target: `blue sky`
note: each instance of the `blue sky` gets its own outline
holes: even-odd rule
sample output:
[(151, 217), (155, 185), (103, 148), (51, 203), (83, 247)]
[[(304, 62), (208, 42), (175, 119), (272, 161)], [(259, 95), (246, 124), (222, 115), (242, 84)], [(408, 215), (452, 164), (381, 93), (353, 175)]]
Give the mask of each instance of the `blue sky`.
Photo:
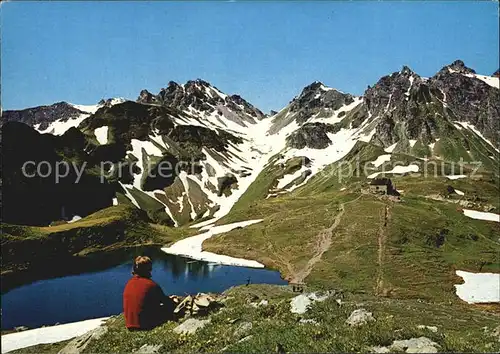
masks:
[(203, 78), (227, 93), (237, 93), (265, 111), (282, 108), (306, 85), (316, 80), (348, 93), (362, 94), (368, 85), (372, 85), (382, 76), (398, 70), (406, 64), (422, 76), (431, 76), (443, 66), (459, 58), (479, 73), (491, 75), (498, 68), (499, 58), (498, 4), (494, 2), (431, 3), (393, 2), (203, 2), (66, 2), (8, 2), (1, 5), (2, 35), (2, 109), (16, 109), (62, 101), (92, 105), (102, 98), (120, 96), (135, 99), (143, 87), (155, 93), (171, 80), (182, 83), (190, 79)]

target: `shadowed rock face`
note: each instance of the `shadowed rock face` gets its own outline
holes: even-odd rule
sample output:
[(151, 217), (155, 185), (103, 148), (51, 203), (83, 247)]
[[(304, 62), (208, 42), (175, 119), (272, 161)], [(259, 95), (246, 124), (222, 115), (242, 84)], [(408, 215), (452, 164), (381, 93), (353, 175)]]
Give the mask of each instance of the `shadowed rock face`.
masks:
[[(77, 215), (84, 216), (98, 210), (112, 205), (112, 199), (114, 195), (114, 186), (105, 181), (101, 182), (99, 176), (89, 173), (90, 168), (86, 168), (76, 184), (77, 174), (74, 168), (69, 168), (66, 175), (66, 169), (61, 170), (60, 179), (56, 181), (55, 170), (58, 163), (65, 161), (72, 162), (81, 170), (82, 164), (90, 161), (90, 157), (84, 153), (85, 140), (81, 132), (74, 127), (61, 136), (55, 136), (47, 134), (40, 134), (33, 129), (24, 124), (16, 122), (7, 122), (2, 127), (2, 204), (3, 210), (2, 221), (8, 223), (30, 225), (46, 225), (53, 221)], [(33, 161), (36, 165), (40, 162), (44, 163), (40, 171), (45, 175), (48, 171), (48, 165), (53, 172), (44, 178), (35, 174), (35, 167), (30, 165), (25, 167), (26, 175), (22, 172), (25, 161)]]
[(324, 149), (330, 145), (331, 141), (326, 134), (333, 131), (333, 126), (329, 124), (319, 123), (307, 123), (292, 133), (287, 137), (287, 146), (298, 149), (302, 149), (306, 147), (317, 149)]
[(227, 196), (231, 194), (231, 186), (232, 186), (238, 182), (237, 178), (232, 174), (228, 174), (226, 175), (218, 178), (218, 196), (226, 195)]
[(46, 129), (50, 123), (59, 119), (63, 121), (77, 117), (85, 113), (77, 109), (71, 105), (65, 102), (60, 102), (47, 106), (41, 106), (20, 110), (10, 110), (2, 112), (2, 123), (10, 121), (20, 122), (32, 126), (40, 124), (39, 129), (42, 130)]

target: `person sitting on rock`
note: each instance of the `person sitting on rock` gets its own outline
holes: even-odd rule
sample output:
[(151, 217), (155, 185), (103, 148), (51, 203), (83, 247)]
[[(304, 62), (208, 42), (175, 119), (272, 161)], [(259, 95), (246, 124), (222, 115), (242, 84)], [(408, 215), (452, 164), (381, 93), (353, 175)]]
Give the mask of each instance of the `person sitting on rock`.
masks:
[(169, 297), (165, 296), (160, 286), (151, 279), (152, 266), (152, 262), (150, 258), (146, 256), (138, 256), (134, 261), (132, 277), (126, 284), (123, 295), (123, 301), (124, 315), (127, 329), (132, 330), (144, 330), (151, 329), (165, 322), (173, 317), (173, 302)]

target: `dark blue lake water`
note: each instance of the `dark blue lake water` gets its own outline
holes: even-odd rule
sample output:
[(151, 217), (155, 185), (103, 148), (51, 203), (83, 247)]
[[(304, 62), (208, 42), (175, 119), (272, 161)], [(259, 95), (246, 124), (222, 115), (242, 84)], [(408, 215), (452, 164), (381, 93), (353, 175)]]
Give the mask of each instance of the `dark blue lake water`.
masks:
[[(132, 262), (132, 256), (129, 261), (102, 270), (36, 281), (10, 290), (2, 294), (1, 304), (2, 310), (2, 329), (11, 329), (16, 326), (26, 326), (33, 328), (60, 323), (72, 322), (118, 314), (122, 312), (122, 294), (125, 284), (131, 276)], [(201, 292), (221, 292), (233, 286), (249, 283), (287, 284), (280, 276), (278, 272), (268, 270), (229, 266), (221, 266), (156, 252), (152, 256), (154, 264), (153, 271), (153, 280), (159, 283), (166, 295), (175, 294), (179, 295), (194, 294)]]

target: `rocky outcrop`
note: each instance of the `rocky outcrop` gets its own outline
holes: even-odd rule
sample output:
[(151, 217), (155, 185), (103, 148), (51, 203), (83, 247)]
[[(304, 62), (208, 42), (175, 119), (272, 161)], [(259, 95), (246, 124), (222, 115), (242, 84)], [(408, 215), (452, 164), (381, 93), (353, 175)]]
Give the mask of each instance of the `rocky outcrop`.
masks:
[(465, 63), (461, 60), (455, 60), (455, 61), (448, 65), (442, 68), (438, 73), (438, 75), (453, 72), (463, 74), (476, 74), (475, 70), (472, 69), (466, 66)]
[(402, 139), (421, 139), (424, 143), (428, 144), (435, 140), (440, 135), (436, 121), (436, 116), (443, 113), (443, 107), (436, 98), (438, 94), (437, 90), (432, 90), (427, 81), (405, 66), (401, 71), (381, 78), (375, 86), (367, 88), (364, 98), (364, 103), (372, 119), (378, 118), (376, 126), (376, 133), (373, 140), (384, 146), (389, 146)]
[(75, 354), (82, 353), (92, 341), (98, 340), (108, 332), (108, 326), (103, 325), (82, 335), (73, 339), (58, 352), (58, 354)]
[(318, 114), (322, 110), (327, 110), (332, 112), (339, 109), (344, 105), (352, 103), (354, 101), (354, 97), (349, 94), (345, 94), (337, 90), (327, 87), (320, 82), (315, 82), (305, 87), (299, 96), (293, 99), (289, 106), (291, 113), (296, 113), (296, 121), (300, 124), (305, 122), (314, 115)]
[(204, 327), (212, 321), (209, 319), (202, 320), (191, 318), (190, 318), (186, 320), (181, 324), (173, 329), (174, 332), (178, 334), (182, 334), (187, 335), (194, 334), (197, 330), (202, 328)]
[(136, 102), (149, 104), (154, 103), (157, 101), (155, 96), (147, 90), (146, 89), (142, 89)]
[(306, 147), (317, 149), (324, 149), (332, 143), (330, 139), (327, 134), (328, 133), (333, 131), (333, 126), (329, 124), (321, 123), (306, 123), (292, 133), (287, 137), (287, 146), (298, 149), (302, 149)]
[(374, 318), (372, 313), (362, 308), (354, 310), (346, 321), (346, 324), (355, 327), (363, 325), (369, 322), (375, 321), (375, 318)]
[(231, 195), (231, 190), (234, 185), (238, 182), (237, 178), (232, 174), (226, 174), (225, 176), (221, 177), (218, 178), (218, 188), (217, 186), (218, 192), (218, 196), (222, 196), (223, 195), (227, 196)]
[(297, 314), (303, 314), (307, 312), (312, 304), (316, 302), (322, 302), (326, 300), (332, 296), (335, 295), (335, 291), (332, 290), (324, 292), (317, 292), (301, 294), (295, 297), (290, 300), (291, 312)]

